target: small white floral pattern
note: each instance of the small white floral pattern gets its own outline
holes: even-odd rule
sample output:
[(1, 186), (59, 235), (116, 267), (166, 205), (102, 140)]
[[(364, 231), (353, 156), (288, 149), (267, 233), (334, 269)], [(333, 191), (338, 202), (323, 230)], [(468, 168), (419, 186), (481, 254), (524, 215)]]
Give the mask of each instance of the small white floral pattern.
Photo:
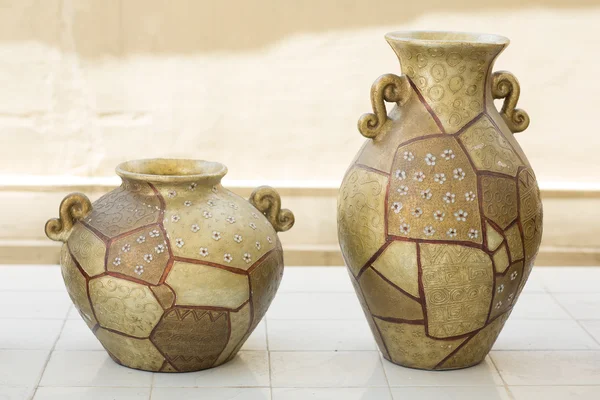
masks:
[(210, 207), (213, 207), (217, 204), (212, 200), (208, 200), (207, 203)]
[(395, 172), (395, 176), (398, 180), (402, 180), (406, 179), (406, 175), (405, 171), (401, 170), (396, 170)]
[(468, 233), (468, 237), (471, 239), (477, 239), (479, 234), (478, 230), (471, 228)]
[(209, 255), (208, 249), (204, 247), (201, 247), (199, 250), (199, 254), (203, 257), (205, 257)]
[(446, 181), (446, 177), (444, 173), (438, 173), (434, 175), (434, 181), (440, 184), (442, 184)]
[(410, 225), (406, 223), (404, 223), (400, 225), (400, 232), (403, 234), (409, 234), (410, 230)]
[(183, 247), (185, 243), (183, 239), (181, 238), (176, 238), (175, 243), (178, 248), (182, 248)]
[(143, 257), (144, 261), (147, 261), (145, 262), (150, 263), (153, 259), (153, 258), (152, 254), (145, 254)]
[(431, 189), (427, 188), (429, 189), (422, 190), (420, 194), (423, 199), (427, 200), (431, 199), (432, 196)]
[(407, 186), (403, 185), (401, 185), (397, 190), (397, 191), (399, 194), (399, 195), (403, 196), (408, 194), (409, 188)]
[(418, 208), (413, 209), (412, 213), (411, 213), (414, 217), (418, 218), (423, 214), (423, 210), (421, 208), (417, 207)]
[(510, 293), (512, 294), (509, 294), (508, 299), (509, 303), (513, 303), (512, 302), (514, 298), (514, 293)]
[(134, 272), (138, 275), (142, 275), (144, 271), (144, 266), (140, 265), (139, 265), (135, 267)]
[(457, 230), (454, 228), (450, 228), (446, 233), (448, 236), (452, 238), (457, 236)]
[(230, 263), (233, 259), (232, 255), (228, 253), (226, 253), (225, 255), (224, 253), (224, 258), (223, 258), (225, 262)]
[(440, 221), (440, 222), (444, 220), (445, 214), (445, 213), (440, 210), (436, 210), (433, 214), (433, 216), (436, 221)]
[(499, 309), (502, 305), (502, 301), (499, 301), (496, 305), (496, 307), (494, 308)]
[(443, 196), (443, 201), (448, 204), (456, 203), (455, 202), (455, 194), (448, 192)]
[(243, 259), (246, 263), (250, 263), (252, 260), (251, 254), (249, 253), (245, 253), (244, 252)]
[(463, 168), (457, 168), (453, 170), (453, 177), (456, 179), (460, 181), (464, 179), (466, 175), (466, 173), (461, 169)]
[(436, 163), (436, 157), (430, 153), (428, 153), (425, 157), (425, 161), (427, 165), (434, 166)]
[(448, 161), (455, 158), (455, 155), (451, 149), (446, 149), (442, 152), (441, 157), (447, 161)]
[(226, 220), (228, 222), (231, 224), (235, 223), (236, 221), (234, 217), (232, 216), (228, 216)]
[(167, 196), (170, 198), (173, 198), (177, 196), (177, 192), (174, 190), (170, 190), (167, 192)]
[(207, 219), (211, 218), (212, 217), (212, 213), (208, 211), (204, 211), (203, 213), (203, 217)]
[(255, 243), (255, 248), (256, 246), (257, 250), (260, 250), (261, 248), (261, 243), (257, 241)]
[(511, 273), (510, 277), (511, 281), (516, 279), (518, 275), (518, 273), (519, 272), (515, 271)]
[(162, 244), (160, 244), (155, 247), (155, 252), (158, 254), (160, 254), (164, 252), (165, 248), (166, 247)]
[(192, 202), (188, 200), (186, 201), (184, 201), (184, 206), (189, 207), (192, 205)]
[(211, 189), (213, 193), (217, 193), (218, 191), (218, 190), (217, 186), (213, 186)]
[(460, 209), (454, 213), (455, 218), (456, 216), (457, 221), (466, 221), (468, 214), (467, 212), (461, 209)]
[(195, 233), (199, 231), (200, 230), (200, 226), (198, 224), (195, 224), (191, 225), (191, 231)]
[(197, 183), (191, 183), (188, 187), (188, 188), (190, 191), (194, 191), (197, 186)]
[(403, 158), (408, 161), (410, 162), (411, 161), (414, 159), (414, 154), (411, 152), (405, 151), (403, 155)]
[(113, 262), (113, 265), (118, 266), (121, 264), (121, 259), (120, 257), (116, 257)]
[(435, 228), (434, 230), (433, 226), (429, 225), (424, 228), (424, 231), (423, 231), (426, 236), (432, 236), (435, 232)]
[(136, 239), (137, 243), (142, 244), (140, 243), (144, 243), (146, 239), (145, 236), (141, 235), (143, 236), (140, 236)]
[(220, 240), (221, 238), (221, 233), (218, 231), (213, 231), (212, 234), (212, 239), (216, 241)]
[(255, 213), (253, 211), (251, 215), (256, 219), (258, 219), (258, 215)]
[(237, 243), (241, 243), (243, 239), (241, 235), (237, 234), (234, 234), (234, 241)]
[(153, 238), (158, 237), (160, 236), (160, 232), (157, 230), (155, 229), (149, 232), (149, 236)]
[(504, 290), (504, 284), (500, 284), (497, 288), (497, 293), (502, 293)]
[(125, 244), (122, 248), (121, 250), (126, 253), (127, 252), (129, 252), (131, 248), (131, 245), (129, 244)]
[(466, 193), (465, 194), (466, 201), (474, 201), (476, 198), (476, 196), (474, 192), (470, 191)]
[(267, 236), (267, 242), (271, 244), (272, 242), (272, 238), (269, 236)]
[(413, 178), (414, 180), (419, 182), (423, 182), (426, 177), (424, 173), (421, 171), (417, 171), (419, 172), (415, 172)]
[(240, 208), (235, 203), (231, 202), (230, 204), (229, 202), (229, 206), (234, 209), (237, 210)]
[(171, 220), (174, 223), (178, 223), (176, 222), (180, 221), (180, 216), (176, 214), (174, 215), (172, 215)]
[(257, 227), (255, 223), (251, 222), (250, 221), (249, 225), (254, 231)]

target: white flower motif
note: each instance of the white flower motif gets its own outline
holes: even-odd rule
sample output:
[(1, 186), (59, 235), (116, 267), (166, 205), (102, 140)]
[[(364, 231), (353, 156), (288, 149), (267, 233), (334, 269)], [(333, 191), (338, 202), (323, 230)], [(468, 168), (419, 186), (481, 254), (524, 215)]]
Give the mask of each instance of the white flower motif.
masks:
[(212, 234), (212, 236), (213, 240), (217, 241), (221, 239), (221, 233), (217, 231), (213, 231)]
[(466, 221), (466, 216), (467, 218), (468, 214), (467, 212), (462, 210), (463, 209), (459, 209), (458, 211), (454, 213), (455, 218), (456, 216), (457, 221)]
[(229, 206), (234, 209), (237, 210), (240, 208), (235, 203), (231, 202), (230, 204), (229, 202)]
[(217, 204), (212, 200), (208, 200), (207, 203), (210, 207), (213, 207)]
[(457, 168), (453, 170), (453, 177), (456, 179), (460, 181), (464, 179), (466, 175), (466, 173), (461, 169), (463, 168)]
[(199, 254), (203, 257), (205, 257), (209, 255), (208, 249), (204, 247), (201, 247), (199, 250)]
[(395, 176), (398, 180), (402, 180), (406, 179), (406, 172), (402, 170), (396, 170), (395, 172)]
[(466, 201), (474, 201), (476, 198), (476, 196), (474, 192), (470, 191), (466, 193), (465, 194)]
[(143, 257), (144, 261), (147, 261), (145, 262), (150, 263), (153, 259), (153, 258), (152, 254), (145, 254)]
[(212, 217), (212, 213), (208, 211), (204, 211), (203, 213), (203, 217), (207, 219), (211, 218)]
[(511, 281), (516, 279), (518, 275), (518, 273), (519, 272), (515, 271), (511, 273), (510, 277)]
[(455, 155), (451, 149), (447, 149), (442, 152), (441, 157), (448, 161), (456, 157), (455, 156)]
[(121, 250), (126, 253), (127, 252), (129, 252), (131, 248), (130, 244), (125, 244), (122, 248)]
[(191, 231), (195, 233), (199, 231), (200, 230), (200, 226), (198, 224), (195, 224), (191, 225)]
[(188, 200), (184, 202), (184, 206), (189, 207), (192, 205), (192, 202)]
[(418, 218), (423, 214), (423, 210), (421, 208), (418, 207), (414, 209), (413, 208), (412, 215)]
[(171, 220), (173, 223), (177, 223), (180, 219), (180, 216), (176, 214), (174, 215), (172, 215)]
[(237, 243), (241, 243), (243, 239), (241, 235), (237, 234), (234, 234), (234, 241)]
[(258, 215), (255, 213), (253, 211), (251, 215), (256, 219), (258, 219)]
[(257, 227), (255, 223), (251, 222), (250, 221), (249, 225), (254, 231)]
[(426, 176), (425, 175), (422, 171), (417, 171), (419, 172), (415, 172), (413, 178), (414, 180), (419, 182), (423, 182)]
[(477, 239), (478, 237), (478, 230), (471, 228), (468, 233), (468, 237), (471, 239)]
[(185, 243), (183, 239), (181, 238), (176, 238), (175, 243), (178, 248), (182, 248), (183, 247)]
[(246, 263), (250, 263), (252, 259), (251, 255), (249, 254), (251, 253), (244, 253), (243, 258), (243, 259)]
[(508, 299), (509, 303), (513, 303), (512, 302), (514, 298), (514, 293), (510, 293), (512, 294), (509, 294)]
[(143, 274), (144, 270), (144, 266), (140, 265), (139, 265), (135, 267), (134, 271), (138, 276), (139, 274), (139, 276)]
[(435, 228), (434, 230), (433, 226), (429, 225), (424, 228), (424, 231), (423, 231), (426, 236), (432, 236), (435, 232)]
[(225, 254), (224, 255), (224, 260), (225, 262), (230, 263), (233, 259), (234, 258), (230, 255), (232, 254), (227, 253)]
[(192, 183), (188, 186), (188, 190), (193, 191), (194, 191), (197, 186), (197, 183)]
[(448, 204), (455, 203), (455, 194), (448, 192), (443, 196), (443, 201)]
[(213, 193), (217, 193), (218, 191), (218, 190), (217, 186), (213, 186), (211, 189)]
[(394, 202), (391, 207), (391, 208), (396, 214), (400, 212), (403, 207), (402, 203), (398, 202)]
[(451, 228), (446, 232), (448, 236), (452, 238), (457, 236), (457, 230), (455, 228)]
[(272, 242), (272, 238), (269, 236), (266, 237), (267, 242), (271, 244)]
[(410, 225), (406, 223), (402, 223), (404, 224), (401, 224), (399, 230), (400, 228), (400, 233), (406, 235), (410, 232)]
[(256, 246), (257, 250), (260, 250), (261, 248), (261, 243), (257, 241), (255, 243), (255, 248)]
[(445, 214), (445, 213), (440, 210), (436, 210), (433, 214), (433, 216), (436, 221), (440, 221), (440, 222), (444, 220)]
[(431, 189), (427, 188), (429, 189), (422, 190), (420, 194), (423, 199), (427, 200), (431, 199), (432, 196)]
[(414, 159), (414, 156), (412, 152), (406, 151), (405, 151), (403, 155), (403, 158), (408, 161), (410, 162), (411, 161)]
[(146, 239), (145, 236), (142, 235), (140, 236), (136, 239), (137, 243), (142, 244), (140, 243), (144, 243)]
[(502, 293), (504, 290), (504, 284), (500, 284), (497, 288), (497, 293)]
[(170, 190), (167, 192), (167, 196), (170, 198), (173, 198), (177, 196), (177, 192), (174, 190)]
[(446, 181), (446, 177), (444, 173), (438, 173), (434, 175), (434, 181), (440, 184), (442, 184)]
[(165, 249), (165, 246), (162, 244), (160, 244), (155, 247), (155, 252), (158, 254), (163, 253)]
[(430, 153), (428, 153), (425, 157), (425, 163), (426, 161), (427, 165), (434, 166), (436, 163), (436, 157), (434, 156)]
[(120, 257), (116, 257), (113, 262), (113, 265), (117, 266), (121, 264), (121, 259)]
[(498, 309), (502, 306), (502, 301), (500, 301), (496, 304), (495, 308)]
[(234, 217), (232, 216), (228, 216), (226, 220), (228, 222), (231, 224), (235, 223), (236, 221)]
[(403, 185), (401, 185), (397, 190), (398, 194), (402, 196), (407, 195), (409, 188), (407, 186)]
[(160, 236), (160, 232), (157, 230), (155, 229), (149, 232), (149, 236), (153, 238)]

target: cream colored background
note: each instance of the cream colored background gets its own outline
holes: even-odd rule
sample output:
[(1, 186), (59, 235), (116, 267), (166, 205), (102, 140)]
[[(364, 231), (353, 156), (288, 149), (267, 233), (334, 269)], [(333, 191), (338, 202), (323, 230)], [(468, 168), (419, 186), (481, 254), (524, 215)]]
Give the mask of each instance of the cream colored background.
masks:
[(52, 259), (55, 248), (44, 254), (43, 222), (56, 214), (60, 198), (74, 187), (95, 196), (111, 188), (114, 165), (126, 159), (152, 157), (193, 157), (220, 161), (228, 165), (230, 183), (243, 195), (255, 181), (289, 187), (285, 201), (298, 215), (297, 227), (282, 237), (287, 248), (298, 252), (298, 263), (336, 262), (335, 189), (363, 139), (355, 128), (358, 116), (370, 110), (369, 87), (380, 73), (399, 72), (398, 61), (382, 37), (387, 31), (405, 29), (463, 30), (498, 33), (512, 38), (512, 43), (498, 61), (495, 69), (508, 69), (520, 79), (522, 91), (519, 105), (530, 113), (532, 124), (518, 138), (533, 165), (544, 192), (546, 211), (545, 254), (568, 254), (575, 263), (586, 253), (593, 262), (600, 262), (600, 180), (600, 135), (597, 131), (600, 55), (600, 3), (596, 0), (542, 0), (529, 7), (524, 1), (482, 2), (356, 0), (352, 1), (290, 1), (24, 0), (0, 2), (0, 256), (15, 261)]

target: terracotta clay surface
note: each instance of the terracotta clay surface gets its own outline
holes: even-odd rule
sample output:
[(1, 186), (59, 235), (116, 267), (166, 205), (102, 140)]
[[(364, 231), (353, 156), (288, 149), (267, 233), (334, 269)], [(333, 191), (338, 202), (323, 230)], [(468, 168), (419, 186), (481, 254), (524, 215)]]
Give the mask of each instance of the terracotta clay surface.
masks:
[[(374, 113), (362, 116), (358, 124), (360, 132), (368, 139), (345, 175), (338, 197), (338, 231), (340, 244), (351, 278), (379, 347), (386, 359), (404, 366), (427, 369), (452, 369), (472, 366), (482, 361), (491, 348), (522, 290), (536, 257), (542, 235), (542, 206), (534, 172), (513, 135), (527, 128), (530, 119), (525, 112), (515, 108), (519, 95), (518, 81), (508, 72), (492, 73), (493, 61), (508, 44), (507, 38), (493, 35), (443, 32), (396, 32), (385, 36), (400, 60), (404, 76), (385, 75), (376, 80), (370, 93)], [(505, 98), (501, 113), (495, 109), (493, 99)], [(395, 102), (397, 106), (387, 115), (384, 101)]]
[(134, 368), (152, 371), (175, 372), (193, 371), (214, 367), (232, 359), (266, 312), (278, 288), (283, 272), (283, 254), (277, 231), (289, 230), (294, 221), (292, 212), (281, 209), (279, 195), (269, 187), (257, 188), (248, 202), (224, 188), (219, 182), (227, 170), (222, 164), (188, 160), (142, 160), (122, 164), (116, 169), (124, 184), (91, 204), (83, 194), (68, 195), (60, 206), (60, 218), (48, 221), (46, 232), (51, 239), (64, 241), (61, 260), (62, 272), (69, 295), (84, 320), (116, 362)]

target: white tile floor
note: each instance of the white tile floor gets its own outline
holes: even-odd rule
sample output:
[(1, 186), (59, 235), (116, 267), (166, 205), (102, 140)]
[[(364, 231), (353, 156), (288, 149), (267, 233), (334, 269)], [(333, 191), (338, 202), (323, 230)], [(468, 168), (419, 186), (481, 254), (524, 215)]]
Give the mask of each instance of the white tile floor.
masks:
[(383, 360), (377, 350), (344, 268), (287, 268), (279, 293), (267, 315), (233, 362), (218, 368), (197, 373), (179, 374), (153, 374), (120, 367), (111, 361), (83, 322), (72, 310), (57, 267), (39, 266), (0, 266), (0, 400), (105, 400), (176, 400), (199, 399), (273, 400), (338, 399), (349, 400), (448, 399), (475, 400), (600, 399), (600, 268), (536, 268), (519, 302), (489, 357), (479, 366), (459, 371), (431, 372), (406, 369)]

